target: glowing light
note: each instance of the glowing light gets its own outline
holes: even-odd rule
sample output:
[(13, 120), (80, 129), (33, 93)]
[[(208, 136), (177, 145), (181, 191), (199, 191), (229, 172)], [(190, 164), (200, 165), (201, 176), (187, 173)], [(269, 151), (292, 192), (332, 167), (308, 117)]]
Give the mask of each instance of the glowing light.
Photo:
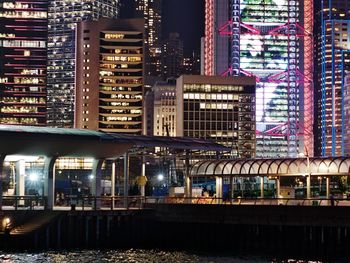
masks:
[(29, 179), (31, 182), (35, 182), (38, 181), (39, 177), (40, 176), (36, 173), (32, 173), (30, 174), (29, 175)]
[(163, 181), (164, 179), (164, 175), (162, 174), (158, 174), (157, 177), (158, 182), (159, 181)]

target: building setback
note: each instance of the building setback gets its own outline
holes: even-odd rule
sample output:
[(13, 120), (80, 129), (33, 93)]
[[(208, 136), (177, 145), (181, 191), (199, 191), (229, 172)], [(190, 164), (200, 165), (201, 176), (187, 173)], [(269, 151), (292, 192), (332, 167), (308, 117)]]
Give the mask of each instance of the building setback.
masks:
[(102, 18), (97, 21), (89, 22), (86, 21), (79, 24), (77, 30), (77, 48), (75, 122), (75, 127), (100, 131), (136, 134), (142, 134), (143, 108), (143, 72), (144, 58), (143, 51), (144, 23), (144, 19), (112, 19)]
[(16, 1), (11, 0), (7, 1), (1, 1), (0, 6), (0, 124), (35, 125), (42, 126), (46, 125), (46, 50), (47, 28), (47, 1)]
[(348, 113), (348, 94), (347, 90), (348, 84), (348, 75), (350, 71), (350, 1), (338, 0), (322, 0), (316, 2), (315, 23), (315, 73), (314, 77), (315, 87), (315, 150), (316, 156), (337, 156), (345, 154), (344, 143), (347, 144), (348, 124), (349, 119), (344, 117), (344, 112)]
[(48, 56), (47, 79), (47, 93), (48, 91), (47, 104), (48, 118), (47, 125), (53, 127), (59, 127), (72, 128), (74, 119), (75, 71), (75, 51), (76, 46), (75, 39), (75, 32), (77, 23), (81, 21), (96, 20), (101, 17), (118, 18), (119, 12), (119, 0), (90, 0), (78, 1), (56, 0), (49, 0), (48, 21)]
[(180, 136), (198, 138), (208, 139), (229, 147), (232, 149), (232, 154), (237, 157), (248, 158), (255, 157), (256, 142), (255, 105), (255, 79), (250, 77), (231, 77), (209, 76), (184, 75), (177, 79), (176, 94), (177, 104), (177, 117), (176, 136)]

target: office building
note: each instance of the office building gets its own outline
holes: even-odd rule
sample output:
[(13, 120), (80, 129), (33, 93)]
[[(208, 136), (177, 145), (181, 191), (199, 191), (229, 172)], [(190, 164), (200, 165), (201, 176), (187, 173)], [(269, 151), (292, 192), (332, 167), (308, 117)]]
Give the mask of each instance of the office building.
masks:
[(208, 75), (239, 76), (248, 76), (255, 77), (257, 82), (256, 89), (257, 157), (273, 157), (284, 156), (295, 157), (301, 152), (306, 152), (311, 156), (313, 152), (313, 128), (312, 71), (312, 50), (313, 0), (295, 1), (282, 0), (278, 1), (222, 0), (206, 0), (205, 9), (205, 18), (204, 73)]
[(75, 74), (76, 45), (75, 40), (75, 32), (77, 23), (81, 21), (88, 21), (96, 20), (101, 17), (117, 18), (119, 14), (119, 0), (89, 0), (83, 1), (69, 0), (49, 0), (48, 19), (48, 56), (47, 79), (47, 90), (48, 94), (47, 103), (48, 118), (47, 125), (53, 127), (64, 127), (69, 128), (73, 127), (74, 114)]
[(316, 2), (315, 23), (315, 73), (314, 77), (315, 87), (315, 151), (317, 156), (337, 156), (345, 154), (344, 144), (347, 144), (345, 135), (347, 134), (347, 121), (344, 115), (344, 111), (347, 112), (347, 97), (348, 75), (350, 71), (349, 55), (350, 45), (350, 14), (349, 10), (350, 6), (350, 1), (330, 0), (322, 0)]
[(166, 81), (159, 81), (149, 90), (145, 96), (145, 118), (146, 134), (153, 136), (176, 136), (176, 114), (177, 110), (176, 99), (176, 79), (169, 79)]
[(176, 90), (177, 109), (176, 118), (177, 118), (176, 135), (181, 136), (208, 139), (232, 148), (231, 153), (233, 157), (250, 158), (255, 157), (256, 144), (255, 103), (255, 79), (251, 77), (231, 77), (209, 76), (184, 75), (177, 79)]
[(76, 97), (75, 128), (81, 128), (109, 132), (136, 134), (142, 134), (143, 110), (143, 72), (144, 56), (143, 52), (144, 24), (144, 19), (115, 19), (101, 18), (97, 21), (86, 21), (79, 23), (77, 30)]
[(13, 1), (0, 1), (0, 124), (35, 125), (42, 126), (46, 125), (46, 51), (47, 29), (47, 1)]

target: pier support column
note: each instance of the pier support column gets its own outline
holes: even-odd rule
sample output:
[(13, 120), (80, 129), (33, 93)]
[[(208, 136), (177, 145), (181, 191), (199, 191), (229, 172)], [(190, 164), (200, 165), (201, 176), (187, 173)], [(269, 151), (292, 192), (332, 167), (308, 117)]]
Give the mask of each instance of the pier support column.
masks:
[(6, 156), (4, 155), (0, 155), (0, 210), (2, 210), (2, 201), (3, 191), (2, 187), (3, 177), (4, 179), (3, 174), (3, 169), (4, 161)]
[(279, 198), (280, 196), (280, 177), (277, 177), (276, 180), (276, 198)]
[[(19, 160), (16, 162), (15, 169), (16, 187), (16, 195), (19, 196), (24, 196), (25, 194), (25, 160)], [(18, 203), (18, 205), (24, 205), (24, 200), (19, 200)]]
[(260, 197), (263, 198), (264, 198), (264, 177), (260, 177)]
[(330, 177), (326, 177), (326, 198), (329, 199), (330, 197)]
[(116, 176), (116, 160), (113, 160), (112, 163), (111, 180), (111, 192), (112, 200), (112, 204), (111, 208), (114, 209), (115, 207), (114, 196), (115, 198), (115, 192)]
[(307, 199), (310, 199), (311, 197), (311, 176), (312, 175), (308, 174), (306, 179), (307, 195)]
[(45, 157), (44, 170), (44, 195), (46, 198), (46, 209), (51, 210), (53, 209), (54, 205), (55, 195), (54, 197), (55, 192), (55, 188), (54, 190), (55, 184), (55, 162), (57, 159), (57, 157)]
[[(103, 159), (95, 159), (93, 160), (92, 175), (93, 178), (92, 183), (92, 194), (95, 198), (99, 198), (101, 197), (102, 190), (101, 186), (102, 174), (102, 165), (104, 161)], [(99, 209), (101, 206), (101, 200), (98, 200), (96, 199), (96, 205), (95, 209)]]
[(223, 195), (222, 191), (223, 185), (223, 178), (218, 176), (216, 178), (216, 196), (218, 203), (221, 203)]
[(127, 200), (129, 188), (129, 154), (127, 151), (124, 155), (124, 204), (126, 208), (127, 206)]

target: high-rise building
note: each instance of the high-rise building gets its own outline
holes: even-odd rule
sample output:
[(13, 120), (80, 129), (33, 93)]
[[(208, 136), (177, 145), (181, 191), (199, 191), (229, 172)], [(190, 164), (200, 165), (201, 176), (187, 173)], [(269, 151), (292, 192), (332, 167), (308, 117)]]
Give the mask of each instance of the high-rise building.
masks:
[(22, 1), (7, 0), (9, 1), (0, 1), (0, 124), (39, 125), (46, 125), (46, 51), (47, 29), (47, 1), (36, 1), (32, 0)]
[(348, 100), (347, 85), (348, 75), (350, 71), (350, 10), (350, 1), (338, 0), (319, 0), (315, 5), (315, 51), (315, 74), (314, 78), (316, 90), (315, 93), (315, 151), (317, 156), (337, 156), (345, 154), (344, 144), (346, 139), (348, 125), (344, 113), (348, 111), (346, 103)]
[(251, 77), (230, 77), (184, 75), (177, 79), (176, 96), (177, 114), (176, 135), (181, 136), (208, 139), (232, 148), (231, 154), (236, 157), (249, 158), (255, 157), (256, 142), (255, 137), (256, 130), (255, 119), (255, 79)]
[(75, 127), (79, 128), (111, 132), (135, 134), (142, 134), (143, 128), (143, 72), (144, 56), (143, 52), (144, 48), (143, 44), (144, 38), (144, 19), (115, 19), (101, 18), (97, 21), (85, 21), (78, 24), (77, 33), (77, 47), (76, 80)]
[(174, 78), (178, 77), (182, 74), (183, 54), (183, 42), (180, 38), (180, 37), (179, 33), (170, 33), (168, 39), (164, 40), (162, 48), (162, 75), (164, 79), (170, 78)]
[[(343, 111), (344, 117), (343, 130), (342, 135), (343, 141), (342, 146), (343, 144), (343, 155), (346, 156), (350, 156), (350, 72), (348, 72), (344, 75), (343, 82), (343, 101)], [(350, 64), (350, 57), (348, 63)]]
[[(162, 0), (135, 0), (135, 17), (141, 18), (145, 19), (145, 70), (146, 81), (148, 79), (147, 76), (161, 76), (161, 34), (162, 12)], [(152, 83), (152, 78), (148, 78), (151, 80)]]
[(75, 88), (74, 83), (75, 73), (75, 50), (76, 46), (75, 39), (75, 34), (76, 24), (81, 21), (92, 20), (96, 20), (101, 17), (117, 18), (119, 13), (119, 0), (95, 0), (77, 1), (55, 0), (49, 0), (48, 21), (48, 56), (47, 79), (47, 90), (48, 94), (47, 103), (48, 118), (47, 125), (55, 127), (73, 127), (74, 113), (74, 100)]
[(193, 51), (192, 54), (192, 56), (183, 58), (182, 69), (182, 74), (185, 75), (200, 75), (200, 68), (201, 66), (200, 55), (198, 51)]
[[(255, 77), (257, 81), (256, 90), (257, 153), (259, 157), (287, 156), (296, 157), (299, 152), (307, 152), (309, 156), (313, 154), (313, 137), (312, 66), (312, 45), (313, 0), (294, 1), (284, 0), (259, 1), (245, 0), (234, 0), (226, 1), (206, 0), (205, 11), (206, 18), (205, 41), (205, 75), (243, 75)], [(226, 22), (221, 20), (228, 15)], [(222, 57), (228, 58), (223, 62)], [(227, 65), (226, 70), (221, 69)]]
[(154, 136), (176, 136), (176, 114), (177, 110), (176, 99), (176, 79), (169, 79), (166, 81), (158, 81), (147, 93), (145, 97), (145, 115), (146, 117), (145, 122), (145, 126), (147, 130), (146, 134)]

